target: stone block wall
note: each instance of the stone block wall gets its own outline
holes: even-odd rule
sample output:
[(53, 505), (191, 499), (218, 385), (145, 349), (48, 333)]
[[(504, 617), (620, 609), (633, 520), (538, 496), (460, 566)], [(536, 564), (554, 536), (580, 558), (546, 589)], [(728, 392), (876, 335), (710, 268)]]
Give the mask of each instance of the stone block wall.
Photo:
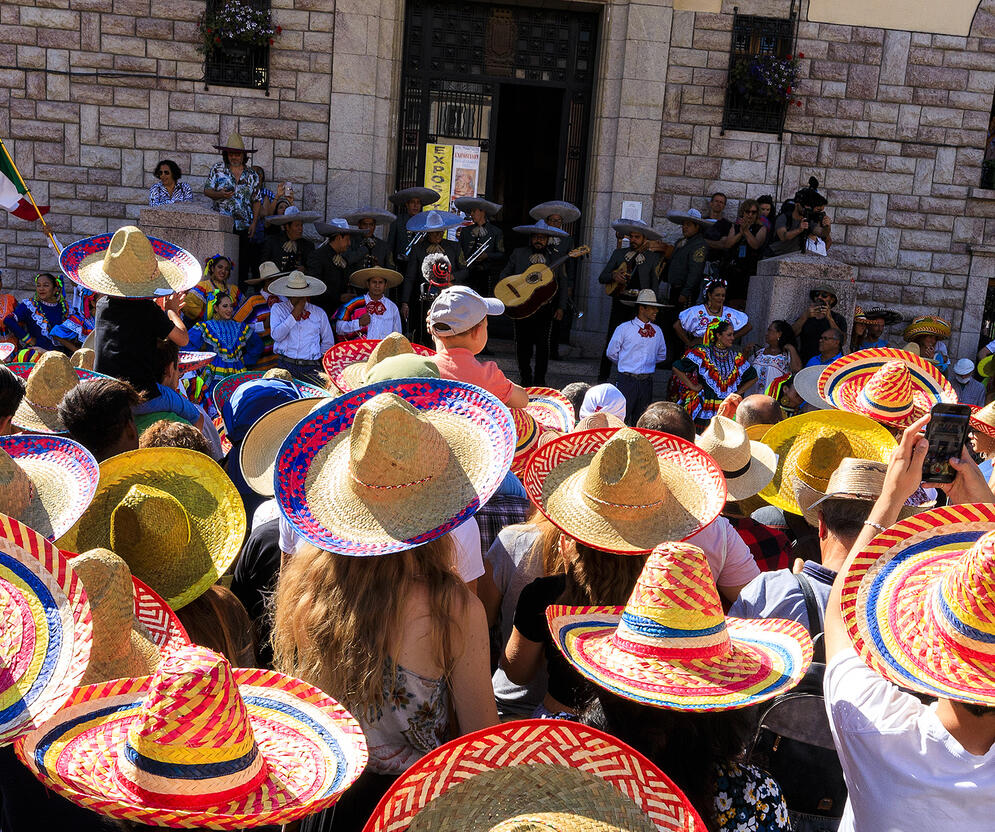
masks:
[(806, 22), (807, 3), (802, 2), (796, 49), (806, 57), (800, 62), (800, 107), (790, 106), (783, 136), (721, 130), (734, 4), (743, 13), (787, 17), (789, 4), (768, 0), (724, 0), (720, 13), (674, 11), (654, 216), (663, 226), (668, 209), (704, 208), (704, 195), (720, 189), (729, 195), (728, 215), (732, 218), (739, 200), (772, 192), (780, 202), (816, 175), (829, 199), (829, 214), (833, 222), (834, 256), (857, 267), (858, 300), (864, 304), (889, 306), (909, 315), (937, 312), (950, 320), (955, 332), (951, 353), (969, 355), (976, 349), (995, 240), (995, 192), (978, 189), (995, 84), (995, 0), (983, 1), (969, 38)]
[[(146, 204), (154, 166), (161, 158), (175, 159), (195, 193), (201, 190), (210, 167), (220, 158), (212, 146), (238, 130), (257, 150), (252, 161), (262, 166), (271, 182), (293, 181), (299, 206), (325, 211), (335, 4), (318, 0), (272, 0), (273, 18), (283, 31), (270, 53), (270, 92), (216, 86), (204, 89), (202, 56), (198, 51), (197, 19), (206, 7), (203, 0), (9, 0), (0, 4), (0, 66), (17, 68), (0, 70), (0, 132), (39, 203), (51, 204), (50, 224), (63, 243), (116, 228), (126, 220), (137, 221), (141, 207)], [(37, 223), (25, 223), (0, 211), (0, 262), (9, 288), (26, 288), (34, 271), (56, 266)], [(213, 252), (194, 252), (201, 258)]]

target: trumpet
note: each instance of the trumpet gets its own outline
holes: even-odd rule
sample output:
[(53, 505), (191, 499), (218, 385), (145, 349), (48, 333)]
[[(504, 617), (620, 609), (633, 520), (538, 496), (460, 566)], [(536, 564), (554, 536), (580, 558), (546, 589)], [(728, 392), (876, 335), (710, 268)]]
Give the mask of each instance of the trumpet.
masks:
[(465, 268), (469, 268), (491, 245), (493, 238), (489, 237), (469, 256), (466, 261)]
[(427, 235), (428, 231), (422, 231), (415, 234), (410, 241), (404, 251), (403, 256), (405, 258), (409, 257), (415, 245), (416, 245)]

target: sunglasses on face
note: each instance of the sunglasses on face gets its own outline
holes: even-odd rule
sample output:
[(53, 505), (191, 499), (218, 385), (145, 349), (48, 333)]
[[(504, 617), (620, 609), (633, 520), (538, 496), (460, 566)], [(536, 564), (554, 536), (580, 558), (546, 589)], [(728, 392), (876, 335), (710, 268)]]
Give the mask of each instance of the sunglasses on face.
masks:
[(825, 293), (816, 293), (815, 298), (823, 300), (830, 300), (832, 297), (832, 295)]
[(164, 176), (171, 173), (172, 172), (168, 169), (163, 169), (156, 171), (156, 176), (160, 176), (158, 177)]

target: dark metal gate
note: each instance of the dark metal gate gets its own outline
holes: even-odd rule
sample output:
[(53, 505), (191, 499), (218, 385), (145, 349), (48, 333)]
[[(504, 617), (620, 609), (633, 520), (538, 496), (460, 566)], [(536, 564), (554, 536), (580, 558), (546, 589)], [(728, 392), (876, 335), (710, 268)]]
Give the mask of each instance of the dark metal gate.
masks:
[[(454, 141), (480, 146), (483, 160), (494, 150), (502, 84), (538, 85), (564, 90), (560, 132), (561, 142), (556, 180), (559, 192), (546, 198), (562, 198), (582, 206), (596, 56), (598, 14), (521, 6), (502, 6), (462, 0), (410, 0), (406, 9), (397, 174), (397, 187), (402, 188), (423, 183), (425, 143)], [(494, 177), (493, 165), (486, 164), (486, 191), (491, 194)]]

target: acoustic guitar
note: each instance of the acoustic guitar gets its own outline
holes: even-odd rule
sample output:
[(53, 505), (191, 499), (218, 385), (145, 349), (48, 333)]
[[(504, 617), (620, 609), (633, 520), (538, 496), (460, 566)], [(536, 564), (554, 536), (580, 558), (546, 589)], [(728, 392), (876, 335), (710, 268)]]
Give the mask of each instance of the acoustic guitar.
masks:
[[(605, 285), (606, 294), (611, 297), (622, 290), (620, 297), (627, 295), (635, 296), (636, 291), (627, 289), (628, 281), (634, 270), (632, 262), (636, 258), (634, 254), (632, 258), (626, 259), (612, 272), (612, 276), (619, 275), (622, 279), (621, 283), (613, 280)], [(669, 262), (675, 250), (675, 246), (668, 243), (660, 243), (658, 248), (646, 250), (656, 250), (660, 252), (664, 263)]]
[(508, 316), (517, 320), (531, 316), (556, 295), (557, 283), (554, 272), (568, 259), (581, 257), (590, 253), (590, 246), (583, 245), (572, 250), (562, 257), (548, 264), (537, 263), (532, 265), (523, 273), (506, 277), (496, 284), (493, 295), (503, 302)]

